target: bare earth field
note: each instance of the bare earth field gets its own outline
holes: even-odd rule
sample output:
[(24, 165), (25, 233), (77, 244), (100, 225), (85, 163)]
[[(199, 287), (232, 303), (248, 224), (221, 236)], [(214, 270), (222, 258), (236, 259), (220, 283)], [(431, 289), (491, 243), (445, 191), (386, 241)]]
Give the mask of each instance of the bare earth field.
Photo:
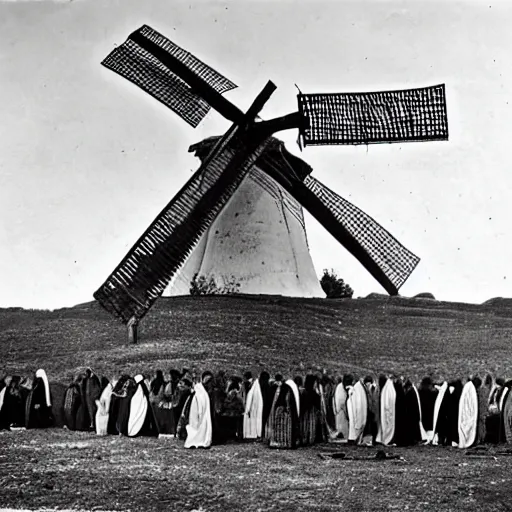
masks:
[[(97, 373), (111, 376), (123, 371), (134, 373), (186, 366), (198, 369), (241, 371), (246, 369), (304, 373), (310, 367), (324, 367), (337, 373), (350, 371), (361, 377), (368, 372), (392, 372), (418, 380), (429, 374), (438, 379), (492, 371), (495, 375), (512, 377), (512, 301), (498, 298), (485, 305), (446, 303), (426, 299), (382, 298), (332, 301), (265, 297), (186, 297), (160, 300), (141, 324), (139, 346), (126, 346), (126, 329), (93, 303), (51, 312), (0, 309), (0, 374), (28, 374), (40, 367), (45, 368), (51, 381), (66, 382), (78, 367), (91, 366)], [(168, 439), (129, 439), (54, 429), (0, 433), (0, 507), (37, 510), (48, 508), (92, 510), (169, 510), (200, 511), (245, 510), (313, 510), (512, 511), (512, 454), (512, 445), (466, 450), (439, 447), (387, 448), (388, 453), (402, 456), (402, 460), (371, 461), (377, 449), (328, 444), (294, 451), (275, 451), (259, 444), (232, 444), (204, 450), (184, 450), (180, 442)], [(341, 451), (367, 460), (324, 459), (318, 455), (330, 451)]]

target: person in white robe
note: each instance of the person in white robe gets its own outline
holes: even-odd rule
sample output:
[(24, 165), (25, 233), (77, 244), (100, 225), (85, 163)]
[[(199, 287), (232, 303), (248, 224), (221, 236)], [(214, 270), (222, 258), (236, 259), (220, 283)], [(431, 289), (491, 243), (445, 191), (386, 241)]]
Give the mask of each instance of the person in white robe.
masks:
[(359, 380), (353, 387), (349, 387), (348, 391), (347, 408), (349, 420), (349, 431), (348, 440), (357, 444), (362, 442), (364, 431), (366, 425), (368, 404), (367, 401), (367, 395), (363, 385)]
[(459, 441), (458, 448), (469, 448), (474, 444), (477, 434), (478, 412), (478, 395), (475, 387), (472, 381), (468, 381), (464, 386), (459, 404), (459, 419), (458, 423)]
[(243, 422), (243, 438), (250, 440), (258, 439), (262, 437), (263, 404), (263, 401), (260, 384), (257, 378), (253, 383), (247, 395), (246, 400)]
[(338, 434), (341, 434), (343, 439), (348, 439), (349, 433), (349, 421), (347, 407), (347, 401), (348, 395), (343, 382), (339, 382), (335, 390), (335, 394), (333, 398), (333, 409), (335, 417), (335, 427)]
[(393, 441), (395, 430), (395, 414), (396, 392), (394, 384), (392, 380), (388, 378), (381, 390), (380, 407), (380, 419), (379, 430), (377, 435), (376, 442), (384, 445), (388, 445)]
[(210, 408), (210, 399), (208, 394), (202, 383), (199, 383), (194, 386), (194, 394), (191, 400), (189, 416), (189, 420), (186, 427), (187, 435), (184, 446), (186, 448), (207, 448), (211, 446), (212, 442), (212, 422)]
[(99, 436), (103, 436), (107, 435), (110, 406), (113, 388), (113, 383), (109, 382), (103, 391), (101, 395), (99, 400), (96, 400), (97, 410), (95, 419), (96, 433)]

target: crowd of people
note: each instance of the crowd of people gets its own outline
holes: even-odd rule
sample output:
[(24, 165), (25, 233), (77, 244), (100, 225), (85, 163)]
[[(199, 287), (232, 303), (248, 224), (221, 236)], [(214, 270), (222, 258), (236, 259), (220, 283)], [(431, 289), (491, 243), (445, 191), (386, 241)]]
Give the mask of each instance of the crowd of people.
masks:
[(349, 374), (337, 378), (324, 371), (309, 371), (307, 375), (288, 378), (279, 373), (272, 376), (264, 370), (255, 378), (250, 371), (238, 376), (206, 371), (199, 376), (186, 369), (171, 369), (166, 377), (159, 369), (151, 379), (124, 374), (111, 381), (87, 369), (78, 373), (69, 385), (49, 382), (44, 370), (38, 370), (33, 378), (10, 376), (0, 380), (0, 429), (65, 427), (71, 430), (94, 431), (99, 435), (150, 436), (170, 436), (183, 440), (185, 448), (204, 448), (229, 442), (261, 441), (271, 448), (297, 448), (325, 442), (346, 442), (351, 444), (412, 446), (420, 443), (465, 448), (484, 443), (512, 443), (512, 382), (486, 375), (484, 379), (476, 376), (464, 382), (460, 380), (435, 383), (427, 376), (417, 386), (409, 380), (384, 375), (359, 378)]

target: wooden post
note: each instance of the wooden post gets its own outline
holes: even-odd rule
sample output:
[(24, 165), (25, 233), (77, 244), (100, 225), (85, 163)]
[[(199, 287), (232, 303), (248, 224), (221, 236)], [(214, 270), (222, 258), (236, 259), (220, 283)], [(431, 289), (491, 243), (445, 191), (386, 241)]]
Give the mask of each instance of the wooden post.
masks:
[(127, 324), (128, 330), (128, 342), (131, 344), (137, 344), (138, 338), (138, 320), (136, 317), (132, 317)]

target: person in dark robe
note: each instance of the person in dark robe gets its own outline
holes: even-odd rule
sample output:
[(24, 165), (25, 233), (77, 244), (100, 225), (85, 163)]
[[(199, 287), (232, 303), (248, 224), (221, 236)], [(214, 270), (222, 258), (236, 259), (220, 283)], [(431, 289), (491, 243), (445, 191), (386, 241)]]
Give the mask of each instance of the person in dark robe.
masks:
[(25, 428), (25, 404), (30, 391), (20, 384), (23, 382), (20, 376), (12, 376), (5, 379), (5, 387), (3, 404), (0, 413), (0, 429), (21, 428)]
[(152, 409), (156, 423), (158, 432), (164, 434), (164, 425), (166, 418), (165, 419), (166, 414), (169, 414), (169, 410), (159, 406), (164, 400), (164, 394), (167, 383), (165, 381), (162, 370), (157, 370), (153, 379), (151, 380), (149, 390), (149, 404)]
[(64, 411), (64, 406), (65, 398), (67, 387), (65, 384), (58, 382), (50, 382), (50, 386), (52, 401), (52, 413), (54, 420), (54, 427), (61, 428), (66, 425)]
[(459, 441), (459, 405), (462, 392), (464, 386), (461, 379), (456, 379), (448, 382), (448, 389), (446, 393), (447, 397), (447, 410), (446, 415), (447, 429), (446, 446), (453, 446), (458, 445)]
[(160, 392), (164, 390), (165, 388), (166, 383), (163, 374), (162, 370), (157, 370), (155, 373), (155, 377), (151, 380), (150, 387), (150, 393), (154, 396), (159, 396)]
[(51, 403), (51, 398), (49, 384), (46, 374), (43, 370), (38, 370), (33, 381), (33, 385), (26, 402), (25, 419), (25, 425), (27, 429), (34, 428), (48, 428), (53, 426), (53, 417)]
[(179, 439), (184, 441), (187, 436), (187, 432), (186, 427), (188, 423), (192, 398), (194, 394), (194, 391), (192, 387), (192, 381), (184, 377), (180, 382), (178, 389), (182, 388), (182, 392), (180, 394), (178, 406), (175, 410), (175, 414), (179, 414), (176, 421), (176, 434)]
[(407, 415), (405, 393), (403, 382), (401, 378), (395, 378), (393, 382), (396, 394), (395, 411), (395, 429), (393, 443), (399, 446), (406, 446), (408, 441), (407, 438)]
[(75, 381), (74, 381), (69, 384), (66, 390), (64, 398), (64, 419), (65, 425), (68, 429), (73, 431), (76, 430), (76, 418), (78, 409), (81, 404), (81, 396), (79, 384)]
[(87, 431), (91, 429), (91, 420), (89, 416), (89, 412), (87, 402), (87, 375), (84, 373), (78, 376), (76, 381), (80, 395), (80, 402), (76, 412), (75, 426), (75, 430), (82, 431)]
[(131, 400), (137, 389), (137, 384), (131, 376), (125, 382), (122, 389), (118, 394), (116, 393), (119, 403), (118, 413), (116, 421), (116, 429), (119, 434), (126, 436), (128, 435), (128, 427), (131, 405)]
[(226, 397), (225, 397), (222, 411), (224, 432), (225, 432), (225, 440), (230, 441), (243, 441), (243, 417), (245, 409), (242, 388), (244, 383), (237, 378), (232, 378), (228, 384)]
[(478, 398), (478, 409), (477, 430), (474, 445), (482, 444), (485, 442), (486, 432), (486, 419), (488, 408), (488, 402), (490, 391), (490, 387), (487, 380), (484, 382), (480, 377), (476, 376), (471, 379), (476, 389)]
[(202, 373), (201, 380), (210, 400), (210, 411), (212, 426), (212, 445), (218, 444), (222, 444), (225, 440), (224, 430), (223, 425), (222, 410), (226, 394), (225, 391), (225, 375), (223, 372), (219, 372), (215, 378), (210, 370)]
[(262, 438), (265, 438), (265, 432), (268, 419), (272, 405), (273, 399), (273, 395), (275, 391), (270, 384), (270, 375), (267, 371), (263, 370), (260, 374), (258, 380), (262, 396), (263, 405), (262, 418)]
[(296, 448), (299, 437), (299, 425), (298, 410), (295, 396), (291, 387), (287, 383), (283, 382), (282, 377), (277, 386), (270, 415), (269, 424), (271, 427), (269, 430), (269, 444), (270, 448)]
[(305, 379), (304, 388), (301, 394), (299, 424), (300, 446), (308, 446), (314, 444), (321, 435), (318, 431), (320, 430), (320, 398), (317, 385), (317, 376), (313, 374), (308, 374)]
[(107, 428), (107, 432), (110, 434), (116, 435), (120, 434), (127, 435), (131, 399), (135, 393), (137, 386), (133, 378), (128, 375), (123, 374), (115, 384), (112, 392), (109, 411), (109, 416)]
[(320, 381), (320, 389), (323, 396), (323, 401), (325, 405), (325, 411), (324, 418), (326, 431), (333, 433), (336, 431), (336, 424), (334, 406), (334, 401), (336, 386), (334, 379), (329, 376), (324, 369)]
[[(450, 415), (454, 412), (453, 409), (451, 397), (451, 390), (449, 384), (441, 402), (434, 434), (437, 434), (437, 444), (443, 446), (447, 446), (451, 444), (450, 441), (451, 430)], [(457, 419), (458, 417), (458, 407), (457, 409)]]
[(504, 387), (504, 379), (497, 378), (489, 396), (488, 414), (486, 420), (486, 436), (485, 443), (498, 444), (500, 441), (500, 428), (501, 424), (500, 403), (501, 398)]
[(412, 446), (421, 442), (422, 438), (420, 426), (420, 406), (416, 392), (411, 381), (407, 379), (404, 385), (404, 407), (405, 411), (404, 438), (403, 437), (404, 446)]
[(428, 376), (423, 378), (418, 389), (418, 393), (420, 398), (421, 410), (422, 424), (425, 431), (429, 432), (433, 430), (434, 410), (436, 400), (438, 392), (434, 386), (431, 377)]
[(268, 395), (270, 399), (270, 408), (268, 416), (266, 422), (263, 439), (267, 442), (269, 441), (272, 434), (273, 424), (273, 417), (272, 413), (275, 397), (277, 392), (280, 388), (283, 382), (283, 378), (282, 374), (278, 373), (274, 376), (273, 382), (270, 383), (270, 387)]
[(101, 381), (99, 377), (92, 370), (88, 368), (86, 371), (85, 390), (85, 399), (89, 422), (90, 420), (89, 430), (95, 430), (95, 419), (97, 410), (97, 406), (96, 401), (100, 398), (102, 391)]
[(370, 438), (369, 442), (373, 445), (375, 445), (379, 427), (380, 407), (380, 391), (372, 376), (366, 376), (363, 381), (364, 387), (366, 391), (368, 408), (367, 415), (367, 420), (365, 428), (364, 435)]

